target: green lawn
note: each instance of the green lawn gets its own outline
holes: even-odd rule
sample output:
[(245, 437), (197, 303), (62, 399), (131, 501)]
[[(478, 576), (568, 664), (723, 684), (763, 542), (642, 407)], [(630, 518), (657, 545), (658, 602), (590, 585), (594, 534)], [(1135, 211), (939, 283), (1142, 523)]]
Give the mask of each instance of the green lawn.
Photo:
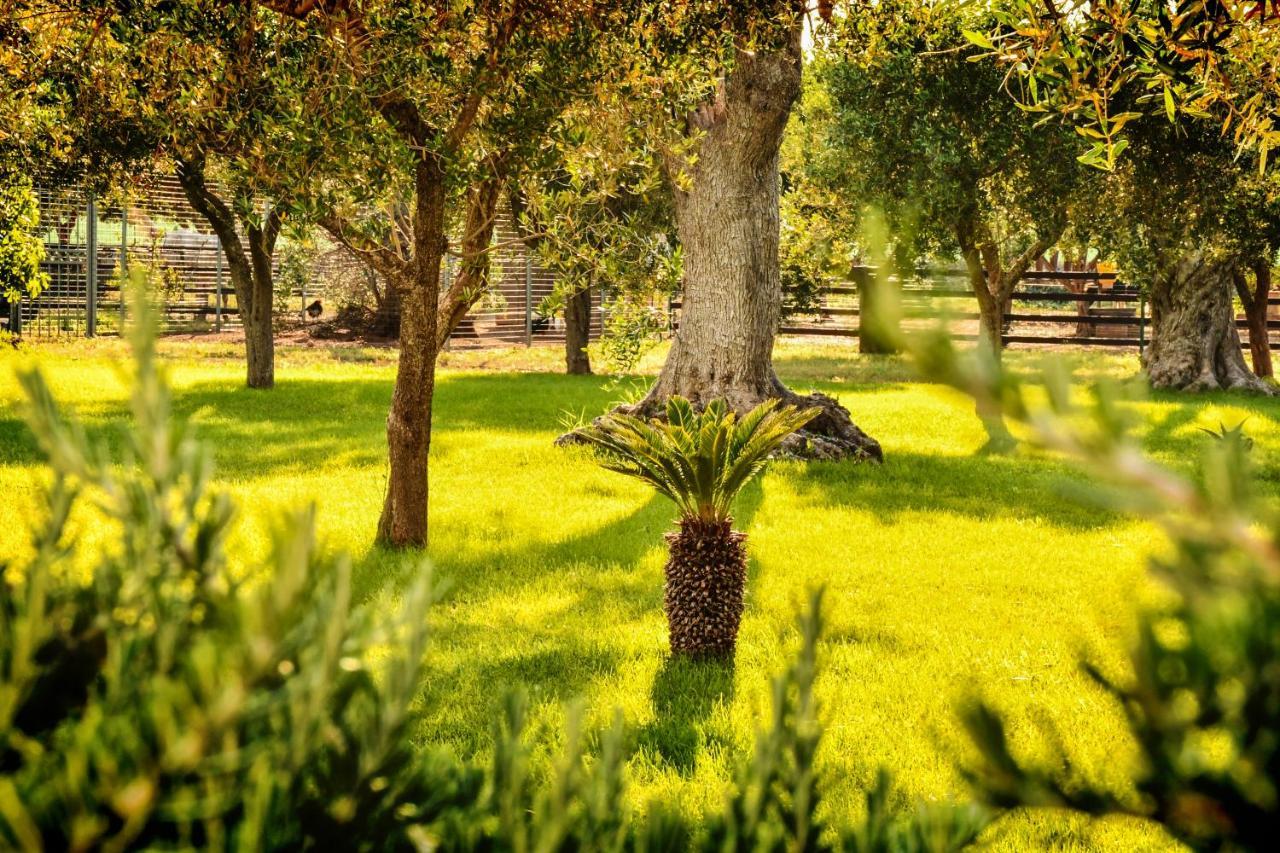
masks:
[[(949, 390), (916, 381), (902, 361), (859, 357), (846, 347), (783, 344), (778, 369), (792, 385), (835, 393), (886, 449), (885, 466), (778, 463), (741, 501), (737, 524), (750, 534), (751, 573), (737, 666), (729, 673), (667, 665), (661, 602), (662, 538), (673, 512), (642, 486), (598, 469), (584, 453), (551, 446), (565, 411), (595, 413), (628, 392), (631, 383), (556, 375), (555, 350), (449, 354), (439, 385), (432, 476), (431, 558), (450, 588), (436, 612), (422, 741), (446, 743), (462, 754), (485, 753), (504, 690), (526, 687), (548, 742), (568, 703), (581, 698), (594, 731), (621, 712), (631, 734), (633, 795), (673, 797), (691, 811), (718, 803), (732, 763), (748, 746), (768, 704), (769, 681), (794, 648), (793, 617), (809, 586), (827, 585), (828, 629), (818, 689), (827, 726), (824, 753), (833, 817), (848, 818), (879, 765), (892, 766), (906, 795), (931, 799), (965, 795), (955, 764), (966, 752), (956, 724), (956, 704), (979, 693), (1010, 713), (1017, 745), (1037, 751), (1036, 720), (1053, 720), (1088, 773), (1119, 787), (1132, 756), (1115, 709), (1080, 676), (1075, 659), (1084, 649), (1118, 672), (1135, 602), (1150, 592), (1142, 577), (1143, 557), (1161, 546), (1155, 530), (1072, 499), (1080, 480), (1062, 462), (1041, 456), (975, 457), (984, 437), (968, 402)], [(168, 344), (165, 349), (179, 409), (215, 447), (221, 485), (234, 493), (242, 509), (231, 551), (246, 561), (264, 553), (274, 510), (314, 501), (325, 542), (355, 555), (362, 596), (395, 597), (402, 559), (370, 548), (384, 480), (384, 419), (393, 375), (388, 353), (368, 350), (283, 350), (275, 392), (246, 392), (234, 347)], [(33, 441), (20, 419), (15, 368), (39, 363), (59, 398), (73, 405), (95, 434), (114, 436), (124, 416), (123, 348), (116, 341), (40, 347), (0, 356), (0, 486), (7, 524), (0, 526), (0, 556), (21, 555), (40, 477)], [(1149, 450), (1176, 465), (1187, 465), (1207, 438), (1197, 428), (1247, 418), (1264, 470), (1276, 471), (1278, 403), (1227, 396), (1158, 397), (1140, 406)], [(1159, 849), (1168, 845), (1157, 831), (1135, 822), (1086, 822), (1042, 814), (1009, 818), (991, 836), (997, 849)], [(1136, 359), (1090, 354), (1086, 378), (1133, 375)], [(83, 516), (77, 528), (82, 551), (109, 541), (110, 533)], [(1012, 363), (1027, 367), (1040, 357), (1014, 353)]]

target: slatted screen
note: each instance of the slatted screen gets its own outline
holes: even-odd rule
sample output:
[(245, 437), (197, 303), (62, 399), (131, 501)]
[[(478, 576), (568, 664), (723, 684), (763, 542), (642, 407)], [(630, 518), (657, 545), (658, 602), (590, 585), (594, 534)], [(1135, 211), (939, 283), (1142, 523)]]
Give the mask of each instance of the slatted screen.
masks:
[[(49, 277), (49, 286), (37, 298), (24, 300), (21, 306), (22, 333), (35, 337), (84, 336), (90, 329), (89, 279), (96, 278), (96, 333), (118, 333), (123, 316), (120, 297), (121, 278), (129, 263), (144, 263), (156, 271), (165, 310), (165, 330), (172, 332), (214, 332), (239, 326), (237, 306), (218, 241), (205, 220), (190, 207), (175, 177), (159, 173), (133, 187), (125, 204), (92, 204), (80, 188), (40, 187), (41, 230), (47, 253), (42, 269)], [(556, 281), (518, 240), (518, 232), (507, 212), (499, 214), (489, 291), (460, 326), (453, 339), (458, 346), (486, 346), (564, 341), (563, 313), (545, 311)], [(319, 297), (331, 311), (339, 292), (368, 285), (373, 275), (356, 256), (317, 233), (310, 241), (312, 255), (305, 260), (303, 280), (278, 311), (297, 318), (308, 301)], [(599, 295), (593, 297), (592, 335), (597, 338), (602, 327)], [(446, 287), (455, 267), (452, 258), (442, 273)], [(96, 269), (89, 264), (90, 243), (96, 241)]]

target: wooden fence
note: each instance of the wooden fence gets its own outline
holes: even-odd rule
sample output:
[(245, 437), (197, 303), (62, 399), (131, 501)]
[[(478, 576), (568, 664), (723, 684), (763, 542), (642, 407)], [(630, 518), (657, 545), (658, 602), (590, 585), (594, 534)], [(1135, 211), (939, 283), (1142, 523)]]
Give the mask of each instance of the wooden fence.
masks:
[[(1144, 349), (1148, 342), (1151, 321), (1146, 297), (1138, 288), (1118, 282), (1115, 273), (1088, 271), (1032, 271), (1020, 283), (1013, 297), (1012, 310), (1004, 314), (1005, 344), (1031, 346), (1058, 345)], [(976, 298), (962, 270), (921, 270), (912, 281), (891, 280), (900, 296), (904, 330), (945, 321), (957, 339), (976, 340), (979, 315), (976, 310)], [(786, 335), (861, 338), (862, 293), (871, 272), (863, 268), (854, 270), (857, 280), (826, 288), (817, 306), (800, 308), (788, 305), (779, 333)], [(1280, 292), (1272, 291), (1269, 301), (1270, 348), (1280, 348)], [(1247, 322), (1239, 314), (1236, 325), (1242, 330), (1242, 345), (1248, 347)], [(679, 300), (672, 301), (673, 325), (678, 323)]]

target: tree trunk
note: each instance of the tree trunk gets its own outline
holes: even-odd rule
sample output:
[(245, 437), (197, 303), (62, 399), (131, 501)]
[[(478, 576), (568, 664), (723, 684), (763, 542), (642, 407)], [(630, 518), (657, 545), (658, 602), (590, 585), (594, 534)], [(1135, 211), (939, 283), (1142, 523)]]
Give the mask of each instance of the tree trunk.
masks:
[(239, 298), (245, 341), (247, 369), (247, 385), (251, 388), (268, 389), (274, 387), (274, 340), (271, 281), (265, 283), (265, 296), (260, 282), (253, 282), (254, 295), (247, 302)]
[(1244, 270), (1238, 266), (1233, 272), (1234, 282), (1245, 313), (1249, 334), (1249, 345), (1254, 374), (1261, 378), (1273, 377), (1273, 368), (1268, 328), (1269, 296), (1271, 285), (1271, 269), (1268, 260), (1257, 260), (1250, 265), (1254, 276), (1254, 288), (1250, 289)]
[(564, 313), (566, 341), (565, 340), (566, 372), (572, 375), (590, 375), (592, 371), (587, 347), (590, 339), (591, 291), (589, 287), (584, 287), (566, 298)]
[(441, 262), (445, 251), (445, 185), (443, 172), (437, 161), (423, 157), (415, 169), (415, 204), (413, 230), (413, 259), (401, 280), (388, 282), (388, 290), (398, 288), (400, 298), (399, 359), (387, 427), (389, 473), (383, 509), (378, 523), (377, 540), (382, 545), (396, 547), (426, 547), (428, 535), (428, 469), (437, 346), (438, 307)]
[(382, 338), (398, 338), (400, 331), (402, 306), (401, 291), (394, 283), (388, 282), (384, 288), (381, 298), (377, 302), (375, 315), (369, 330), (370, 335)]
[(665, 568), (664, 607), (668, 621), (670, 646), (673, 655), (697, 658), (733, 659), (743, 609), (747, 574), (746, 535), (732, 530), (732, 521), (706, 522), (694, 518), (679, 522), (679, 531), (666, 534), (669, 550), (669, 558)]
[[(644, 400), (627, 410), (646, 416), (660, 415), (669, 396), (680, 395), (700, 406), (722, 397), (734, 411), (744, 412), (773, 397), (801, 407), (819, 407), (822, 413), (784, 444), (782, 454), (812, 458), (883, 459), (880, 445), (854, 425), (846, 409), (825, 394), (798, 395), (786, 388), (775, 374), (771, 352), (781, 316), (782, 294), (779, 261), (779, 145), (801, 82), (800, 26), (798, 21), (786, 44), (774, 50), (740, 51), (733, 71), (726, 77), (715, 100), (701, 107), (688, 118), (689, 132), (702, 134), (693, 160), (667, 164), (673, 179), (676, 223), (684, 258), (684, 288), (679, 326), (661, 374)], [(675, 180), (682, 171), (689, 180)]]
[(268, 389), (274, 386), (274, 361), (273, 312), (274, 288), (272, 258), (283, 220), (279, 205), (272, 205), (260, 224), (248, 223), (244, 229), (248, 245), (242, 240), (235, 212), (207, 185), (203, 161), (197, 158), (186, 160), (178, 158), (176, 174), (189, 202), (209, 223), (217, 238), (227, 264), (245, 335), (247, 386), (253, 388)]
[(1145, 360), (1149, 380), (1154, 388), (1193, 391), (1227, 389), (1237, 389), (1271, 394), (1273, 389), (1250, 372), (1244, 363), (1240, 338), (1235, 323), (1232, 299), (1232, 275), (1236, 260), (1232, 258), (1218, 259), (1202, 250), (1185, 255), (1156, 273), (1151, 294), (1152, 336)]
[(876, 281), (865, 267), (856, 267), (851, 274), (857, 286), (859, 324), (858, 328), (859, 352), (863, 354), (896, 354), (900, 352), (898, 340), (901, 332), (900, 328), (889, 326), (889, 320), (881, 303), (883, 298), (880, 282)]
[(1006, 315), (1011, 313), (1016, 288), (1030, 267), (1058, 240), (1066, 226), (1065, 210), (1055, 211), (1037, 226), (1035, 238), (1021, 253), (1011, 258), (1003, 257), (986, 222), (976, 213), (976, 205), (958, 218), (955, 227), (956, 238), (979, 309), (979, 334), (998, 360), (1004, 349), (1004, 336), (1010, 331)]
[(247, 385), (252, 388), (270, 388), (274, 386), (274, 336), (273, 332), (274, 284), (272, 264), (275, 236), (279, 230), (279, 216), (272, 210), (262, 228), (251, 224), (247, 230), (250, 257), (251, 279), (245, 287), (246, 293), (237, 294), (246, 341)]

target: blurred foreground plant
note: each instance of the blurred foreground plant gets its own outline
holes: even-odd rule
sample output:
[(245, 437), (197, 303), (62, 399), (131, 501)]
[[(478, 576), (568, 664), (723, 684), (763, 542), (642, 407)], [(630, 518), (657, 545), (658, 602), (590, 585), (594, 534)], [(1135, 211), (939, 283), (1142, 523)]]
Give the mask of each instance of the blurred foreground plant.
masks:
[(1130, 654), (1132, 675), (1116, 681), (1086, 662), (1083, 669), (1122, 707), (1141, 760), (1130, 796), (1100, 789), (1074, 769), (1064, 746), (1053, 767), (1034, 766), (1013, 754), (999, 713), (980, 702), (969, 710), (964, 721), (983, 758), (967, 773), (988, 801), (1004, 808), (1021, 805), (1065, 807), (1096, 815), (1119, 813), (1150, 817), (1197, 850), (1271, 848), (1280, 811), (1280, 515), (1253, 487), (1252, 442), (1240, 427), (1219, 429), (1205, 442), (1199, 477), (1184, 477), (1147, 459), (1130, 430), (1129, 401), (1136, 392), (1114, 383), (1099, 383), (1085, 407), (1073, 402), (1068, 376), (1059, 364), (1050, 363), (1036, 390), (980, 353), (961, 355), (944, 333), (906, 341), (927, 375), (973, 394), (981, 411), (1003, 411), (1035, 445), (1066, 453), (1114, 489), (1101, 494), (1121, 508), (1160, 524), (1170, 540), (1168, 552), (1151, 560), (1151, 570), (1169, 591), (1169, 601), (1139, 614), (1137, 641)]
[[(390, 613), (352, 606), (349, 560), (322, 556), (315, 547), (312, 512), (292, 514), (276, 531), (273, 556), (261, 572), (245, 575), (229, 570), (222, 547), (233, 512), (226, 495), (209, 491), (210, 455), (170, 413), (170, 397), (155, 365), (153, 314), (140, 286), (134, 289), (132, 344), (137, 366), (131, 406), (135, 424), (116, 458), (61, 415), (39, 373), (22, 374), (32, 431), (48, 459), (47, 517), (36, 531), (31, 561), (0, 566), (0, 846), (27, 849), (229, 848), (256, 849), (313, 845), (370, 846), (369, 839), (391, 839), (453, 802), (469, 799), (479, 782), (464, 772), (427, 773), (430, 761), (411, 744), (410, 702), (420, 683), (430, 589), (425, 568), (418, 570), (398, 609)], [(71, 567), (76, 532), (68, 522), (76, 506), (110, 533), (100, 553), (84, 554), (86, 571)], [(369, 652), (384, 647), (392, 651), (375, 666)]]

